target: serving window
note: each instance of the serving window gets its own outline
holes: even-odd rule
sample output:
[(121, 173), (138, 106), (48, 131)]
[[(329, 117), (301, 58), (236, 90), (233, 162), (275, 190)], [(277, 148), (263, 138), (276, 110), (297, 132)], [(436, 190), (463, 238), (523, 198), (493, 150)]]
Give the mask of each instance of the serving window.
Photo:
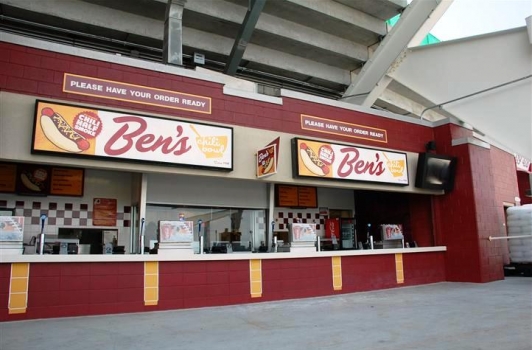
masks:
[(161, 240), (161, 222), (182, 222), (191, 223), (192, 245), (195, 252), (200, 253), (199, 238), (201, 235), (204, 241), (202, 249), (204, 253), (229, 253), (258, 251), (261, 247), (266, 245), (267, 217), (267, 209), (220, 208), (162, 205), (147, 205), (145, 235), (145, 245), (147, 250)]

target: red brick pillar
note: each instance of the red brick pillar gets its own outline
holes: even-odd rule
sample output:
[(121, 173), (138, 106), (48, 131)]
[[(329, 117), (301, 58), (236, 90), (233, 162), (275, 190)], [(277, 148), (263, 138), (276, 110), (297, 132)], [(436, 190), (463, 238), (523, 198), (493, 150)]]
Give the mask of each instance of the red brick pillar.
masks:
[(502, 225), (499, 204), (496, 200), (493, 169), (496, 165), (492, 163), (491, 151), (488, 145), (471, 141), (472, 137), (467, 135), (471, 131), (449, 123), (434, 130), (438, 153), (449, 154), (458, 158), (455, 186), (453, 191), (442, 196), (433, 196), (434, 222), (436, 245), (443, 245), (447, 247), (446, 264), (447, 280), (452, 281), (475, 282), (486, 282), (504, 279), (502, 242), (490, 242), (487, 237), (500, 235)]

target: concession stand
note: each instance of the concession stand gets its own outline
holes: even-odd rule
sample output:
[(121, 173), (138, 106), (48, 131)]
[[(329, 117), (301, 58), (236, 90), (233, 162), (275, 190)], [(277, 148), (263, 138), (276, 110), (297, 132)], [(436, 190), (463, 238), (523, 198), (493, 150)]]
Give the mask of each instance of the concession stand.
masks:
[[(0, 321), (189, 308), (321, 296), (456, 280), (485, 281), (500, 279), (499, 272), (490, 270), (491, 264), (463, 264), (464, 251), (473, 250), (478, 233), (474, 209), (464, 210), (457, 219), (444, 208), (476, 200), (467, 184), (479, 169), (467, 169), (472, 148), (479, 159), (490, 160), (490, 150), (457, 140), (455, 135), (473, 132), (450, 122), (437, 124), (359, 107), (284, 90), (279, 98), (225, 88), (227, 83), (217, 72), (206, 75), (171, 67), (157, 69), (119, 58), (94, 60), (83, 56), (83, 49), (66, 53), (56, 43), (48, 48), (31, 48), (33, 59), (53, 55), (57, 65), (40, 69), (56, 78), (34, 90), (23, 90), (11, 79), (0, 80), (0, 126), (0, 149), (0, 279)], [(19, 43), (0, 42), (0, 47), (8, 56), (26, 49)], [(459, 233), (468, 237), (470, 246), (459, 246), (452, 237)], [(438, 143), (438, 152), (428, 150), (427, 141)], [(23, 45), (37, 45), (30, 38)]]

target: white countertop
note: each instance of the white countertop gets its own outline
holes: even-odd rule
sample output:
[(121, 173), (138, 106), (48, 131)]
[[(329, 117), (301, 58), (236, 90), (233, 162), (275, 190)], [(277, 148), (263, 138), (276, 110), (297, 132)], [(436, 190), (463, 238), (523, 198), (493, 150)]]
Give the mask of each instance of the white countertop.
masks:
[(344, 250), (312, 252), (259, 253), (219, 254), (202, 254), (184, 255), (177, 253), (175, 255), (166, 253), (165, 255), (151, 254), (95, 255), (52, 255), (48, 254), (44, 255), (20, 255), (0, 254), (0, 263), (51, 263), (74, 262), (134, 262), (157, 261), (214, 261), (245, 260), (260, 259), (264, 260), (271, 259), (318, 258), (323, 257), (346, 256), (385, 255), (401, 253), (404, 254), (433, 252), (441, 252), (447, 250), (445, 246), (438, 246), (436, 247), (422, 247), (399, 249), (352, 250)]

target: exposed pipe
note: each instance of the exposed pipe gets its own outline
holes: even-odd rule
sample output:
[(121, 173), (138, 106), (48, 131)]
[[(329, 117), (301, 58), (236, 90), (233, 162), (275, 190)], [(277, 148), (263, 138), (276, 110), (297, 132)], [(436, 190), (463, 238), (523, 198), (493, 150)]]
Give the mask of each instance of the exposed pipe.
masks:
[(488, 239), (489, 241), (496, 240), (504, 240), (502, 239), (508, 240), (513, 239), (532, 238), (532, 235), (520, 235), (518, 236), (509, 236), (495, 237), (489, 236)]
[[(148, 46), (127, 42), (120, 40), (104, 37), (92, 34), (85, 33), (67, 29), (38, 23), (20, 19), (11, 17), (10, 16), (0, 15), (0, 21), (6, 20), (27, 25), (56, 31), (64, 33), (77, 35), (93, 39), (115, 43), (115, 44), (126, 45), (153, 51), (155, 52), (162, 53), (162, 49), (155, 48)], [(39, 35), (43, 36), (46, 34), (41, 34)]]
[(423, 114), (427, 111), (436, 108), (440, 108), (444, 105), (464, 99), (470, 97), (489, 91), (508, 85), (530, 78), (532, 75), (529, 75), (524, 77), (520, 78), (504, 83), (495, 86), (482, 90), (457, 98), (446, 102), (429, 107), (424, 109), (420, 115), (420, 119), (423, 119)]
[(367, 92), (354, 94), (343, 96), (338, 100), (342, 100), (346, 98), (355, 97), (361, 96), (368, 95), (372, 92), (371, 91)]

